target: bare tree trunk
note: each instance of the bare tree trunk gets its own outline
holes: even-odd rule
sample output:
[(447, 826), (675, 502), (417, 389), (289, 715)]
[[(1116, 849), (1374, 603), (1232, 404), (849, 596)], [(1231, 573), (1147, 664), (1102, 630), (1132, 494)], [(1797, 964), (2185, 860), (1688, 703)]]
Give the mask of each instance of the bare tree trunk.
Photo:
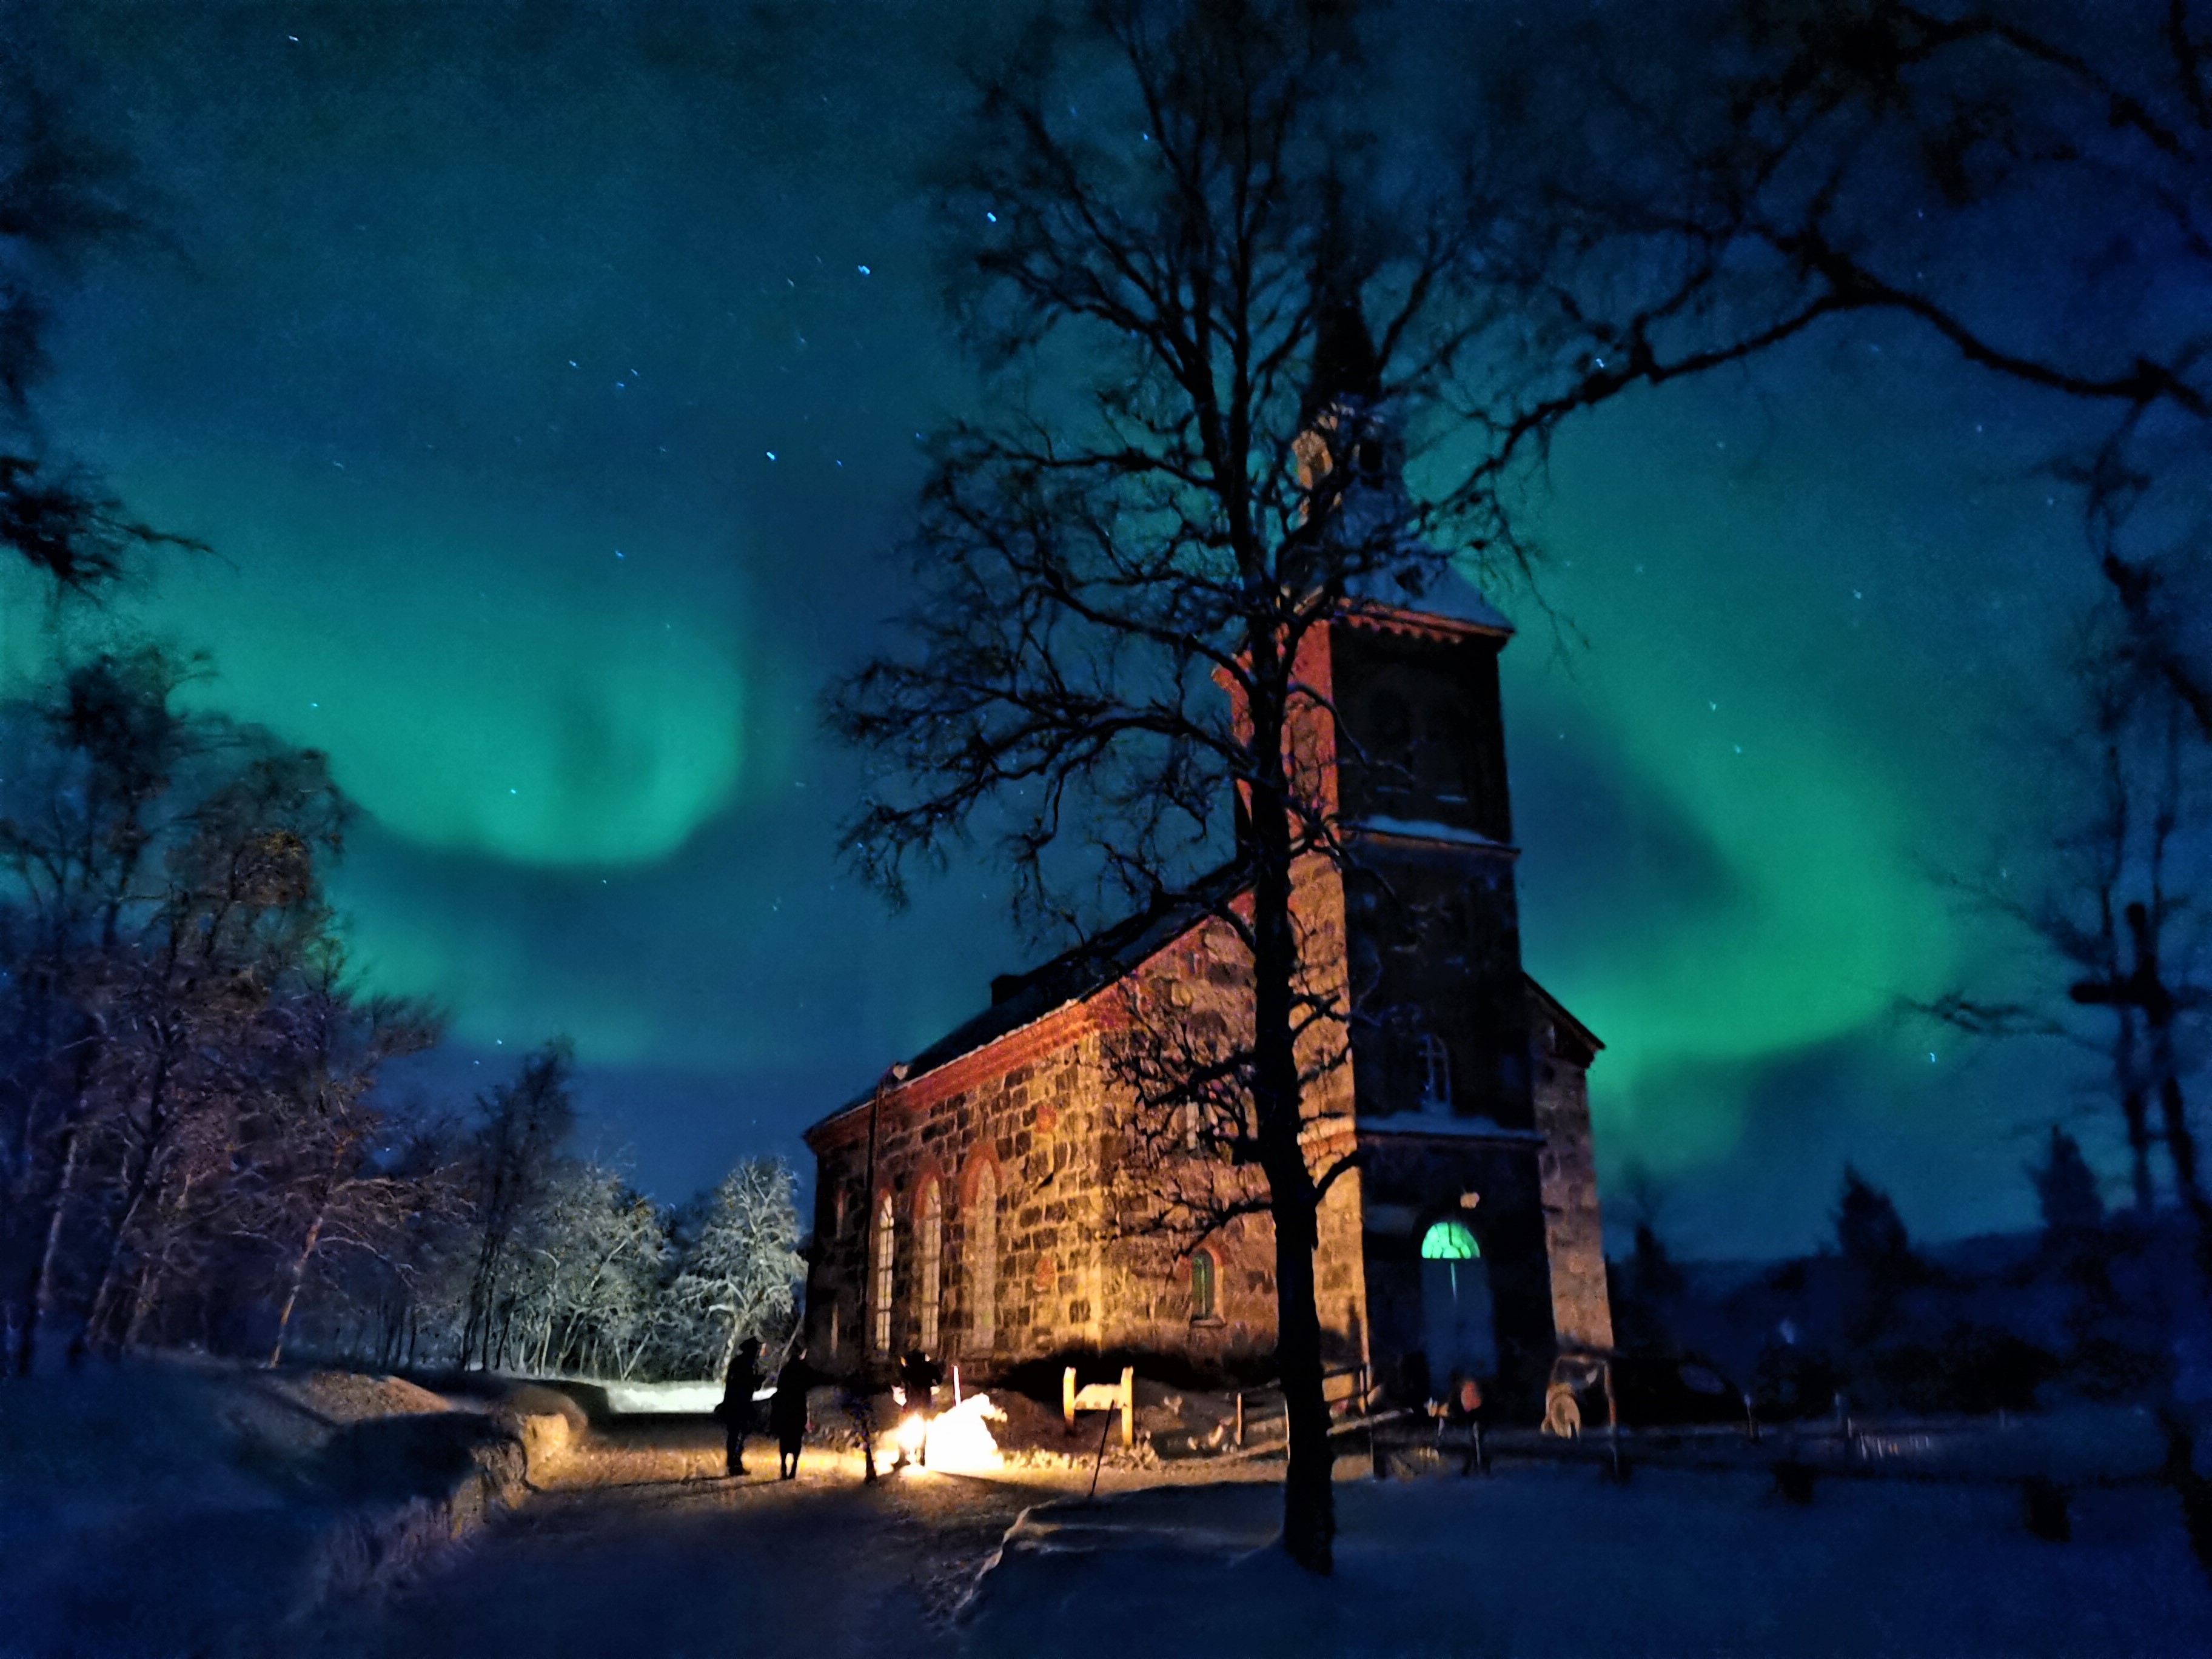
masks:
[(2155, 1206), (2149, 1158), (2152, 1135), (2148, 1124), (2148, 1103), (2141, 1089), (2133, 1087), (2122, 1095), (2122, 1105), (2130, 1157), (2131, 1190), (2136, 1215), (2147, 1220)]
[(2169, 1069), (2161, 1079), (2159, 1089), (2163, 1133), (2173, 1168), (2176, 1186), (2192, 1224), (2198, 1266), (2209, 1297), (2212, 1295), (2212, 1200), (2209, 1200), (2199, 1182), (2193, 1133), (2187, 1123), (2185, 1095), (2179, 1078)]
[(111, 1236), (106, 1261), (87, 1323), (88, 1336), (95, 1339), (110, 1322), (115, 1299), (121, 1288), (125, 1264), (128, 1258), (128, 1245), (147, 1190), (142, 1170), (141, 1177), (135, 1182), (129, 1200)]
[(2183, 1091), (2179, 1080), (2169, 1069), (2160, 1080), (2159, 1091), (2161, 1115), (2161, 1129), (2173, 1168), (2176, 1188), (2184, 1203), (2194, 1212), (2203, 1211), (2206, 1201), (2199, 1180), (2193, 1133), (2187, 1124)]
[[(134, 1297), (132, 1310), (120, 1345), (125, 1350), (137, 1347), (145, 1325), (158, 1301), (161, 1286), (167, 1275), (173, 1242), (173, 1230), (165, 1224), (161, 1235), (161, 1249), (143, 1266)], [(174, 1197), (161, 1206), (171, 1221), (183, 1211), (196, 1178), (188, 1173)]]
[(65, 1222), (83, 1140), (82, 1127), (78, 1126), (69, 1130), (64, 1162), (48, 1217), (45, 1239), (28, 1301), (28, 1317), (19, 1352), (18, 1367), (21, 1373), (27, 1376), (34, 1365), (37, 1344), (42, 1333), (49, 1325), (55, 1308), (57, 1275)]
[[(64, 1116), (74, 1111), (78, 1120), (64, 1131), (64, 1153), (38, 1267), (33, 1277), (24, 1310), (25, 1322), (17, 1354), (17, 1373), (27, 1376), (34, 1366), (40, 1331), (51, 1317), (65, 1217), (83, 1146), (85, 1099), (99, 1057), (105, 1046), (105, 1027), (94, 1024), (97, 1039), (79, 1044), (72, 1068), (72, 1082), (63, 1109)], [(35, 1169), (36, 1154), (32, 1122), (26, 1121), (24, 1152), (27, 1169)]]
[[(1297, 1564), (1319, 1575), (1332, 1573), (1334, 1522), (1328, 1414), (1323, 1389), (1315, 1267), (1316, 1194), (1300, 1138), (1302, 1094), (1291, 1001), (1300, 968), (1291, 908), (1290, 828), (1283, 801), (1255, 789), (1250, 813), (1255, 840), (1254, 937), (1255, 1080), (1259, 1133), (1276, 1235), (1278, 1358), (1285, 1405), (1288, 1455), (1285, 1493), (1285, 1548)], [(1258, 723), (1254, 742), (1259, 754), (1281, 754), (1280, 726), (1271, 720)]]
[(459, 1364), (465, 1370), (473, 1354), (483, 1369), (489, 1370), (495, 1317), (495, 1300), (506, 1241), (504, 1225), (495, 1218), (485, 1223), (485, 1233), (471, 1283)]
[(289, 1323), (295, 1310), (307, 1265), (319, 1244), (327, 1206), (319, 1211), (309, 1228), (302, 1248), (291, 1265), (288, 1278), (287, 1293), (280, 1312), (276, 1332), (264, 1368), (273, 1369), (279, 1364)]
[(120, 1349), (128, 1350), (136, 1346), (145, 1322), (149, 1316), (157, 1297), (158, 1285), (157, 1261), (150, 1259), (141, 1265), (134, 1290), (131, 1313), (118, 1346)]
[(1277, 1243), (1278, 1358), (1285, 1405), (1288, 1455), (1285, 1495), (1285, 1546), (1292, 1559), (1309, 1570), (1325, 1576), (1333, 1571), (1334, 1516), (1333, 1465), (1323, 1379), (1315, 1272), (1316, 1212), (1307, 1182), (1308, 1196), (1278, 1190), (1272, 1208)]
[[(168, 1046), (165, 1043), (149, 1088), (146, 1142), (143, 1157), (131, 1170), (125, 1208), (110, 1238), (107, 1259), (87, 1325), (88, 1337), (96, 1337), (109, 1322), (115, 1297), (119, 1292), (131, 1237), (145, 1198), (152, 1189), (155, 1173), (164, 1150), (164, 1140), (170, 1120), (165, 1091), (171, 1070)], [(128, 1137), (125, 1143), (125, 1159), (129, 1163)]]
[(2130, 1152), (2132, 1196), (2138, 1218), (2148, 1221), (2156, 1202), (2150, 1165), (2150, 1150), (2154, 1138), (2148, 1122), (2148, 1104), (2141, 1078), (2136, 1011), (2130, 1006), (2115, 1010), (2118, 1018), (2113, 1052), (2114, 1066)]

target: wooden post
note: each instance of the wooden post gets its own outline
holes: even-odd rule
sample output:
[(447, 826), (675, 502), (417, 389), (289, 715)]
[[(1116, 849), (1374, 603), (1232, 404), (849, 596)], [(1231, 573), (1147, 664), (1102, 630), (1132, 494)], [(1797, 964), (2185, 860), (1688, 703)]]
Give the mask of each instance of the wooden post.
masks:
[(1121, 1379), (1122, 1440), (1126, 1450), (1133, 1447), (1133, 1415), (1134, 1412), (1133, 1366), (1124, 1368)]
[(1063, 1378), (1063, 1410), (1066, 1425), (1072, 1431), (1075, 1423), (1076, 1372), (1074, 1367), (1071, 1365), (1065, 1368)]
[(1234, 1443), (1237, 1449), (1243, 1449), (1245, 1443), (1245, 1393), (1240, 1389), (1235, 1395), (1235, 1424)]

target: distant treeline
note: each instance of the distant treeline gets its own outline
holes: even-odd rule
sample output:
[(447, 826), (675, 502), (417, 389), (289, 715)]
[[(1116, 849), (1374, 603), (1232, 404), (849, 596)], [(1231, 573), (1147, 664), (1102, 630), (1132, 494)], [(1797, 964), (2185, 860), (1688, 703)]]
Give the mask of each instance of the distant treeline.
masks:
[(275, 1363), (289, 1350), (395, 1366), (495, 1368), (633, 1377), (714, 1375), (743, 1334), (782, 1335), (802, 1273), (791, 1171), (779, 1161), (749, 1160), (689, 1205), (665, 1211), (574, 1150), (568, 1051), (550, 1045), (465, 1109), (377, 1087), (390, 1063), (435, 1044), (441, 1021), (423, 1004), (368, 993), (351, 975), (323, 880), (342, 850), (349, 810), (319, 753), (287, 746), (265, 731), (179, 706), (191, 665), (153, 648), (94, 656), (0, 709), (0, 1359), (10, 1374), (94, 1353), (182, 1345)]
[(2044, 1223), (2038, 1231), (1981, 1241), (1972, 1250), (1924, 1249), (1912, 1242), (1890, 1197), (1847, 1166), (1834, 1213), (1833, 1244), (1813, 1254), (1723, 1278), (1674, 1261), (1648, 1218), (1635, 1226), (1633, 1250), (1610, 1267), (1620, 1340), (1630, 1346), (1693, 1351), (1723, 1365), (1766, 1419), (1819, 1416), (1839, 1410), (1980, 1413), (2031, 1410), (2069, 1399), (2158, 1403), (2203, 1381), (2179, 1375), (2205, 1327), (2193, 1231), (2184, 1212), (2106, 1211), (2094, 1176), (2073, 1137), (2054, 1127), (2043, 1158), (2031, 1169)]

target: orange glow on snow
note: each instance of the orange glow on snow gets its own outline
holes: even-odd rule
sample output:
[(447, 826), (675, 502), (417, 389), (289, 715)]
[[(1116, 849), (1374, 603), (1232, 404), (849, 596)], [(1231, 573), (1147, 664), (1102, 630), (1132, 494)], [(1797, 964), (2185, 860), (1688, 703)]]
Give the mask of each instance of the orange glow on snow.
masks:
[(953, 1472), (977, 1472), (999, 1469), (1003, 1461), (988, 1423), (1006, 1421), (1005, 1413), (994, 1408), (988, 1394), (973, 1394), (949, 1411), (937, 1417), (930, 1425), (927, 1452), (929, 1466)]

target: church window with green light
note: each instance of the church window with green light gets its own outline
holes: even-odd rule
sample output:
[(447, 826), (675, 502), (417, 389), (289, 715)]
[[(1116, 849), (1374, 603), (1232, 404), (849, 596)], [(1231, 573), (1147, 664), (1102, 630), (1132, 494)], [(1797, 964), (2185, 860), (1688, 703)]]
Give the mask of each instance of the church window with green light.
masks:
[(1429, 1227), (1423, 1237), (1420, 1251), (1421, 1259), (1431, 1261), (1468, 1261), (1479, 1259), (1481, 1253), (1471, 1231), (1465, 1224), (1456, 1220), (1438, 1220)]

